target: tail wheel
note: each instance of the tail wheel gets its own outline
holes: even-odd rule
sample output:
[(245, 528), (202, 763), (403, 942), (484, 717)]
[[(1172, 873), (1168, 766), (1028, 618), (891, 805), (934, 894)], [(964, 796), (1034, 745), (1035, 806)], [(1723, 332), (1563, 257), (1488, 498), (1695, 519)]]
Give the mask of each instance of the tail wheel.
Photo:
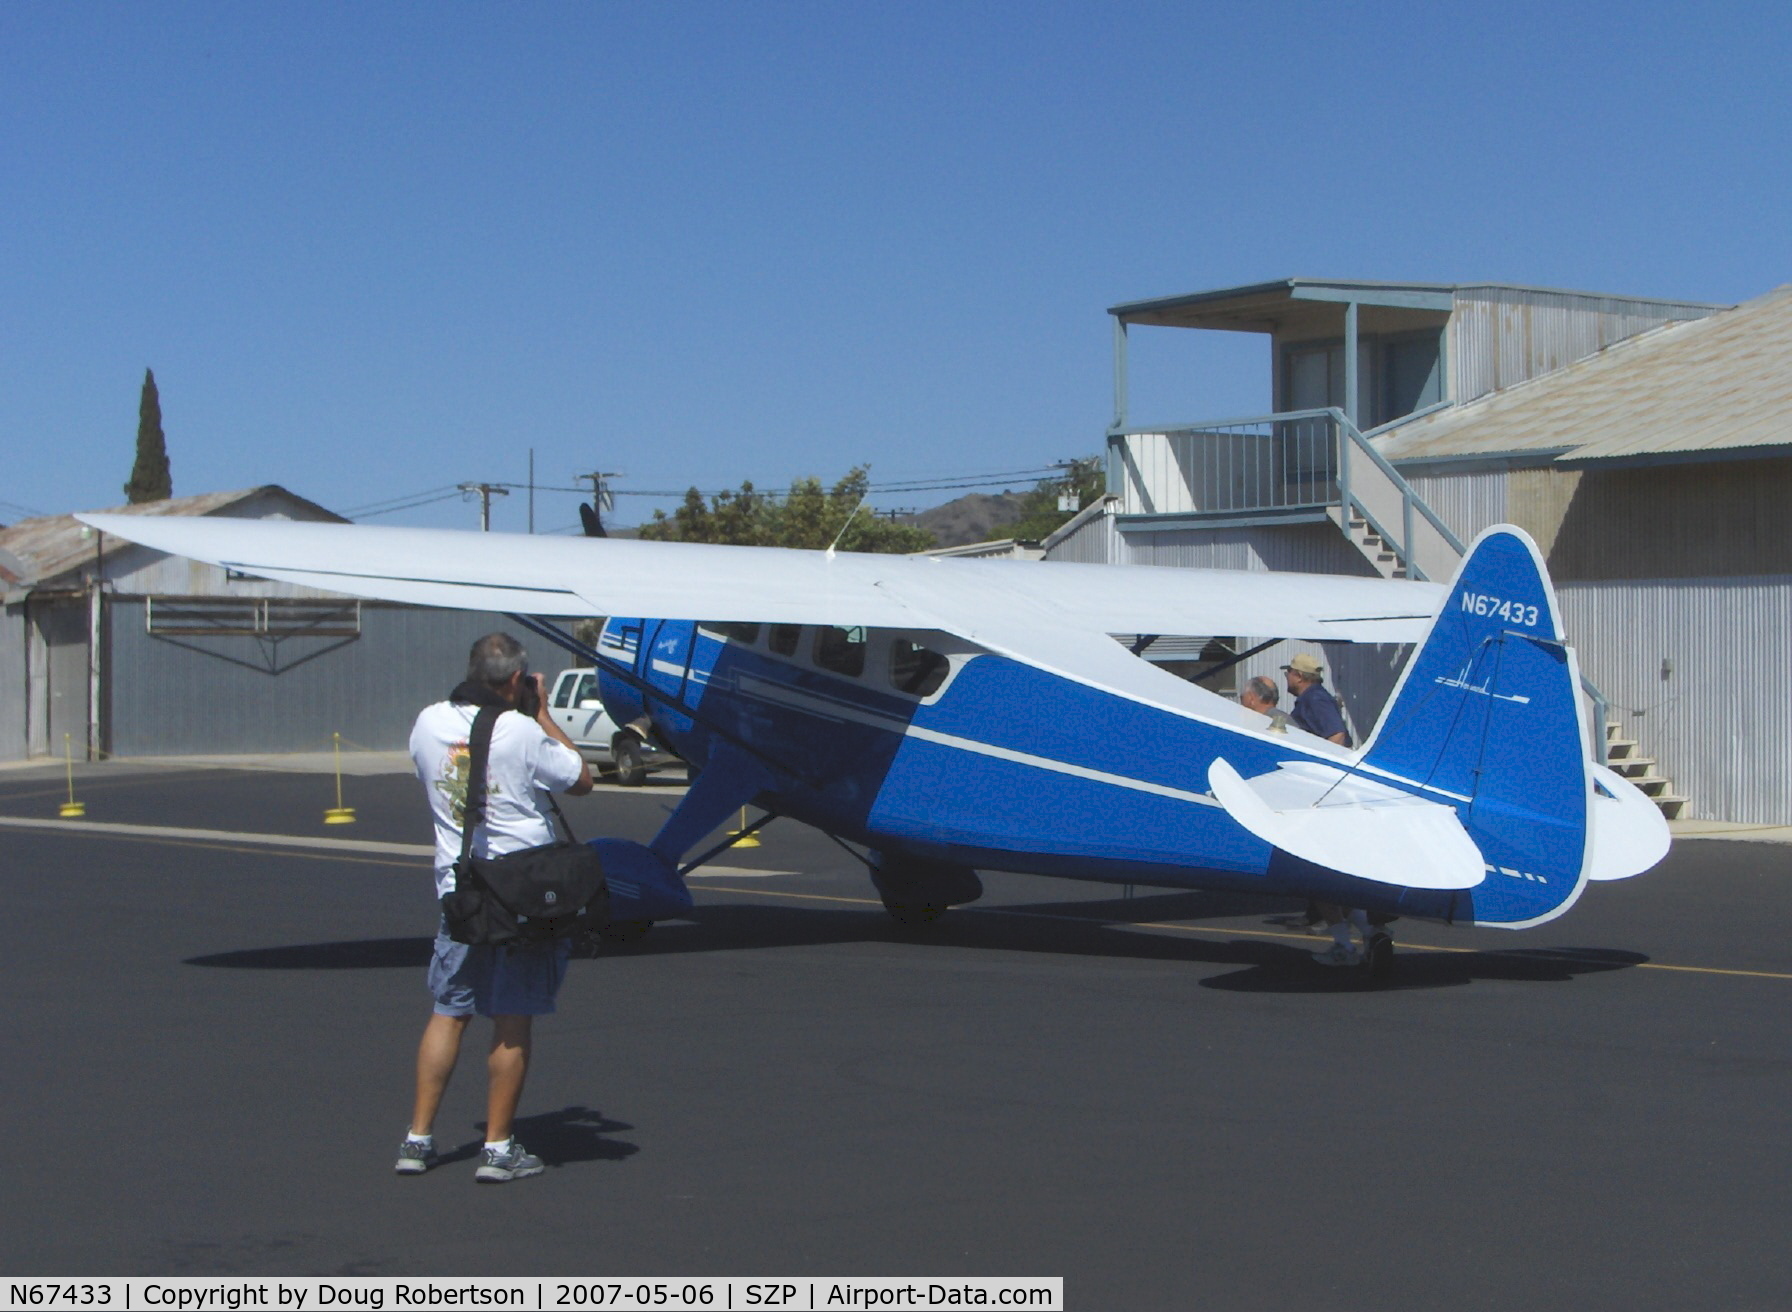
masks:
[(885, 899), (884, 905), (887, 912), (900, 926), (913, 929), (922, 928), (936, 921), (946, 910), (944, 906), (923, 905), (900, 905)]
[(645, 783), (648, 772), (639, 740), (629, 733), (617, 734), (612, 743), (612, 754), (617, 782), (623, 786), (636, 787)]

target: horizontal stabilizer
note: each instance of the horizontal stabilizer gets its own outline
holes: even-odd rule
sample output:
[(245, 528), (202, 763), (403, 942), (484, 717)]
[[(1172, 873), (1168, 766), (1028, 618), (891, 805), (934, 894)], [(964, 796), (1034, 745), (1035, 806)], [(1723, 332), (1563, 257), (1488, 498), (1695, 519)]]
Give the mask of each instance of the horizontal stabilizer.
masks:
[(1224, 759), (1216, 759), (1209, 768), (1209, 787), (1230, 816), (1253, 835), (1294, 856), (1340, 873), (1399, 887), (1446, 890), (1474, 888), (1485, 879), (1486, 867), (1480, 852), (1461, 824), (1454, 809), (1315, 762), (1290, 763), (1269, 774), (1246, 781)]
[(1589, 813), (1592, 853), (1587, 872), (1588, 880), (1609, 881), (1625, 879), (1649, 870), (1666, 856), (1672, 839), (1668, 824), (1657, 804), (1630, 781), (1604, 765), (1592, 765), (1591, 770), (1594, 787)]

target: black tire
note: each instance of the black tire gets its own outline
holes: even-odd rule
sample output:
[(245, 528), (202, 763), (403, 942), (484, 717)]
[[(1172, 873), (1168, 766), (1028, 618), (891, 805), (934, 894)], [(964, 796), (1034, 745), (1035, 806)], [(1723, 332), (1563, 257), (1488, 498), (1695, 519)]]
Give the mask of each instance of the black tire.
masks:
[(639, 741), (630, 734), (620, 734), (613, 740), (612, 754), (617, 784), (628, 787), (639, 787), (646, 781), (648, 772)]
[(1363, 968), (1366, 979), (1372, 984), (1384, 984), (1392, 973), (1394, 949), (1392, 938), (1383, 932), (1376, 932), (1371, 935), (1366, 948)]
[(936, 921), (945, 913), (946, 907), (929, 905), (897, 905), (885, 900), (884, 905), (889, 915), (901, 926), (908, 929), (922, 929)]
[(604, 943), (617, 944), (631, 943), (640, 940), (652, 927), (654, 923), (650, 920), (620, 920), (611, 922), (598, 932), (598, 936)]

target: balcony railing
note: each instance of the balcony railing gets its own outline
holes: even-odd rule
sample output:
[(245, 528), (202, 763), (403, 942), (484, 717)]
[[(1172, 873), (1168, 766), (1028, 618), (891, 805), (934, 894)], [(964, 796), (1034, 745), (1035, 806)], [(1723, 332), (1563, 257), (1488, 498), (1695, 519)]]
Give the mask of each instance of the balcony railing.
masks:
[(1358, 524), (1375, 534), (1396, 558), (1404, 575), (1413, 578), (1447, 577), (1465, 546), (1339, 409), (1324, 409), (1110, 433), (1110, 491), (1119, 495), (1121, 516), (1168, 517), (1195, 523), (1265, 523), (1328, 519), (1353, 538)]

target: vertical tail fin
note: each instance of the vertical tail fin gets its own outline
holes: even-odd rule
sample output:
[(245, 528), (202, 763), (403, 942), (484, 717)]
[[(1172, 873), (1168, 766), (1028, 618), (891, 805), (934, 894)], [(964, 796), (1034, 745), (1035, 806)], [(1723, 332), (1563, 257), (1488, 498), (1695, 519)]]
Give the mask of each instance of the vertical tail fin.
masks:
[(1518, 927), (1554, 918), (1571, 906), (1585, 884), (1589, 852), (1588, 748), (1574, 652), (1564, 642), (1552, 588), (1536, 545), (1523, 531), (1504, 525), (1480, 534), (1458, 571), (1433, 627), (1411, 660), (1363, 756), (1363, 765), (1421, 786), (1435, 800), (1450, 800), (1487, 864), (1486, 879), (1468, 893), (1474, 922)]

